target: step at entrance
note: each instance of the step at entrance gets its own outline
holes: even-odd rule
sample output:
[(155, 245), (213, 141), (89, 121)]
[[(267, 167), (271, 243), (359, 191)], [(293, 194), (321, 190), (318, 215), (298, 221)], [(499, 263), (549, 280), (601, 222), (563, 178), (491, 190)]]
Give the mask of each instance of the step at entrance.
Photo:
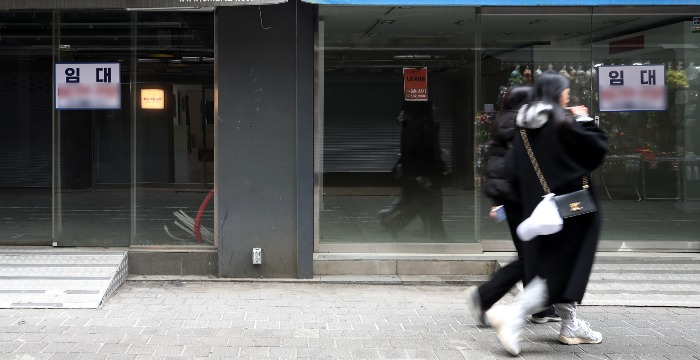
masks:
[(47, 248), (35, 249), (5, 248), (0, 248), (0, 308), (97, 308), (112, 295), (125, 279), (128, 273), (127, 250), (65, 249)]

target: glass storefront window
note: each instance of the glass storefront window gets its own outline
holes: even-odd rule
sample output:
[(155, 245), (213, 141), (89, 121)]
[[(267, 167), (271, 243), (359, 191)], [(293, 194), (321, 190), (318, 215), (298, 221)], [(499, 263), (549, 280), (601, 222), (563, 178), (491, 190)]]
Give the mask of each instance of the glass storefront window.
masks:
[(136, 70), (135, 89), (138, 99), (134, 109), (133, 160), (134, 209), (135, 217), (132, 245), (214, 245), (213, 230), (214, 202), (212, 198), (214, 185), (214, 17), (212, 12), (138, 12), (136, 18)]
[[(318, 241), (320, 245), (351, 244), (462, 243), (475, 243), (473, 221), (472, 113), (469, 94), (473, 88), (475, 11), (468, 7), (343, 7), (321, 6), (319, 12), (319, 90), (316, 149)], [(404, 101), (404, 68), (426, 69), (427, 83), (421, 90), (427, 90), (427, 101)]]
[[(477, 146), (480, 150), (476, 164), (483, 176), (485, 142), (478, 139), (488, 136), (488, 127), (499, 109), (498, 103), (508, 86), (534, 79), (540, 71), (552, 70), (571, 78), (572, 104), (584, 104), (610, 136), (610, 152), (604, 164), (592, 175), (604, 215), (602, 248), (611, 250), (637, 248), (682, 249), (687, 241), (697, 241), (696, 234), (700, 231), (697, 170), (698, 133), (697, 118), (698, 92), (700, 84), (697, 34), (700, 29), (693, 30), (693, 15), (699, 12), (700, 8), (646, 8), (636, 7), (618, 8), (599, 7), (589, 8), (481, 8), (481, 81), (477, 108), (483, 107), (477, 118)], [(485, 198), (480, 209), (481, 239), (486, 241), (484, 248), (500, 248), (486, 245), (489, 240), (511, 239), (506, 227), (492, 222), (488, 217), (489, 202)], [(623, 109), (600, 108), (601, 98), (609, 101), (611, 95), (621, 104), (619, 96), (643, 89), (644, 94), (636, 93), (624, 101)], [(653, 85), (646, 77), (650, 68), (654, 70), (653, 81), (664, 79), (667, 84), (663, 95), (645, 86)], [(651, 94), (666, 97), (666, 106), (649, 109), (655, 101), (639, 101), (640, 96)], [(622, 91), (612, 95), (604, 86), (615, 83)]]
[[(562, 74), (571, 80), (572, 100), (571, 105), (584, 105), (590, 108), (593, 100), (591, 91), (593, 78), (590, 47), (591, 35), (591, 18), (590, 9), (576, 8), (509, 8), (481, 8), (480, 25), (481, 43), (479, 89), (476, 95), (478, 113), (475, 119), (475, 145), (478, 150), (475, 165), (480, 176), (479, 186), (486, 173), (487, 155), (489, 150), (487, 144), (494, 121), (501, 110), (509, 87), (514, 85), (529, 84), (542, 72), (553, 71)], [(489, 211), (494, 202), (483, 195), (478, 185), (478, 193), (481, 198), (478, 215), (480, 225), (480, 240), (509, 240), (511, 236), (505, 222), (497, 223), (489, 219)]]
[[(572, 105), (585, 105), (610, 136), (610, 153), (605, 163), (592, 176), (604, 212), (603, 249), (616, 249), (620, 247), (678, 249), (689, 241), (697, 241), (700, 191), (699, 129), (700, 53), (700, 27), (692, 21), (700, 12), (698, 7), (382, 7), (319, 7), (319, 73), (315, 146), (317, 249), (322, 252), (355, 249), (392, 250), (384, 244), (482, 243), (484, 251), (509, 248), (510, 234), (504, 223), (495, 223), (487, 216), (491, 201), (482, 194), (480, 185), (484, 175), (489, 129), (499, 111), (505, 90), (511, 85), (531, 82), (540, 72), (553, 71), (567, 76), (571, 80)], [(438, 140), (448, 172), (440, 188), (446, 237), (431, 236), (429, 222), (421, 218), (421, 209), (408, 214), (408, 226), (391, 228), (391, 206), (400, 203), (408, 189), (394, 166), (406, 149), (401, 141), (406, 130), (397, 122), (404, 98), (403, 68), (427, 68), (429, 99), (434, 101), (433, 116), (440, 125)], [(665, 70), (654, 79), (664, 78), (666, 105), (659, 109), (601, 110), (600, 70), (609, 72), (612, 66), (627, 66), (627, 76), (647, 65), (660, 65)], [(430, 196), (426, 195), (420, 208), (430, 209)], [(364, 244), (365, 248), (333, 246), (345, 244)]]
[[(213, 103), (214, 65), (214, 12), (196, 11), (52, 10), (54, 11), (1, 11), (2, 33), (0, 38), (2, 95), (4, 151), (0, 163), (0, 193), (4, 225), (0, 238), (0, 244), (78, 246), (186, 245), (213, 246), (213, 178), (214, 110)], [(54, 103), (54, 85), (59, 96)]]
[[(698, 122), (700, 118), (700, 67), (700, 46), (699, 29), (693, 20), (700, 12), (700, 7), (686, 8), (668, 8), (646, 10), (627, 8), (614, 11), (607, 9), (595, 9), (592, 19), (592, 62), (598, 70), (600, 82), (593, 88), (599, 98), (611, 99), (611, 95), (602, 91), (612, 80), (611, 73), (624, 71), (625, 84), (619, 87), (626, 89), (639, 89), (647, 91), (665, 79), (665, 92), (654, 96), (666, 97), (666, 105), (657, 110), (647, 108), (653, 106), (653, 99), (646, 102), (632, 101), (624, 106), (627, 110), (603, 111), (593, 104), (601, 126), (608, 131), (610, 143), (610, 152), (605, 163), (598, 173), (599, 195), (606, 205), (603, 239), (621, 241), (639, 240), (656, 242), (656, 246), (665, 246), (664, 243), (695, 241), (700, 230), (700, 171), (700, 126)], [(647, 95), (635, 94), (633, 101)]]
[(52, 118), (51, 114), (52, 102), (51, 77), (52, 59), (52, 13), (48, 11), (0, 11), (1, 34), (0, 39), (0, 107), (2, 114), (0, 121), (0, 184), (0, 245), (50, 245), (52, 240)]
[[(131, 108), (129, 81), (131, 77), (131, 41), (132, 27), (131, 14), (125, 11), (97, 11), (55, 12), (56, 40), (55, 64), (66, 64), (66, 69), (56, 73), (56, 78), (68, 84), (89, 86), (97, 80), (90, 81), (87, 67), (82, 69), (82, 64), (117, 64), (120, 72), (121, 90), (119, 94), (120, 100), (116, 109), (91, 109), (99, 104), (72, 102), (65, 107), (57, 101), (54, 116), (55, 242), (60, 246), (129, 246), (131, 217), (129, 178)], [(59, 94), (64, 94), (62, 86), (58, 80)], [(65, 98), (81, 98), (70, 93)]]

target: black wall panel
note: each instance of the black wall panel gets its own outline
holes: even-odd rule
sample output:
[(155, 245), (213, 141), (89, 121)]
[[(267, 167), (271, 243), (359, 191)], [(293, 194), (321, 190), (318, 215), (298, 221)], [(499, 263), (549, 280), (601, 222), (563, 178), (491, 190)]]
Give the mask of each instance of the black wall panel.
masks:
[[(312, 6), (295, 1), (278, 5), (217, 8), (216, 19), (217, 48), (216, 137), (216, 180), (219, 252), (219, 275), (223, 277), (289, 277), (306, 276), (310, 263), (298, 264), (298, 251), (309, 252), (301, 259), (311, 260), (313, 235), (305, 224), (301, 229), (297, 224), (313, 221), (313, 212), (306, 202), (312, 202), (312, 158), (310, 151), (312, 144), (312, 78), (307, 66), (312, 66), (313, 47), (307, 30), (313, 26)], [(251, 252), (254, 247), (262, 247), (262, 265), (252, 265)], [(300, 40), (299, 27), (304, 27), (305, 39)]]

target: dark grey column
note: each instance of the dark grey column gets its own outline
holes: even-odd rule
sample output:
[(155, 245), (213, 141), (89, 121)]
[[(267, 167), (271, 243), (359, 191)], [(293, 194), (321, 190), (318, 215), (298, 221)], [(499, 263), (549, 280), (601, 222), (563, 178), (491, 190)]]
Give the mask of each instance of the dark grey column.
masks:
[[(224, 277), (312, 277), (313, 236), (313, 29), (314, 23), (313, 6), (293, 0), (285, 4), (260, 6), (218, 7), (216, 15), (216, 181), (219, 253), (219, 276)], [(255, 247), (262, 248), (262, 265), (253, 265), (250, 254)]]
[(313, 154), (314, 144), (313, 118), (314, 110), (313, 106), (314, 100), (314, 39), (317, 22), (316, 11), (317, 7), (297, 0), (292, 1), (296, 3), (297, 27), (297, 172), (297, 212), (298, 216), (297, 243), (297, 278), (313, 278), (314, 204), (313, 200), (314, 172)]

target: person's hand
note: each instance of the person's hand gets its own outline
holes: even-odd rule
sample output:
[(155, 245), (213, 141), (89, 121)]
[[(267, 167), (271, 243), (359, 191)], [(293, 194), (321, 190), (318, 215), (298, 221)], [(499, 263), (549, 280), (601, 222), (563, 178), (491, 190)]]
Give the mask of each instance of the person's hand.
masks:
[(571, 107), (570, 110), (574, 116), (577, 122), (586, 122), (594, 120), (594, 119), (589, 116), (588, 110), (584, 105), (580, 105), (575, 107)]
[(498, 206), (492, 206), (490, 210), (489, 215), (492, 220), (496, 220), (497, 216), (496, 210), (500, 207)]
[(589, 112), (588, 113), (588, 108), (583, 105), (581, 105), (572, 107), (569, 108), (573, 115), (578, 116), (587, 116)]

